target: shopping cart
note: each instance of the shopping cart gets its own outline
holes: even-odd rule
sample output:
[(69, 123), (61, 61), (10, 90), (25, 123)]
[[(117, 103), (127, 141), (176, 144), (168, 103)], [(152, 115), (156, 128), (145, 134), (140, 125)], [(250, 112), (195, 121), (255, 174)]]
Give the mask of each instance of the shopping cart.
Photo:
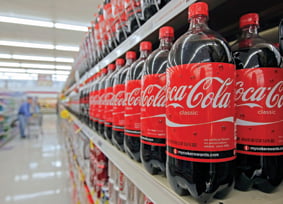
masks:
[(33, 114), (31, 115), (33, 116), (29, 117), (27, 125), (27, 133), (28, 137), (32, 137), (33, 136), (38, 137), (43, 134), (42, 125), (42, 114), (40, 113), (36, 113), (38, 114)]

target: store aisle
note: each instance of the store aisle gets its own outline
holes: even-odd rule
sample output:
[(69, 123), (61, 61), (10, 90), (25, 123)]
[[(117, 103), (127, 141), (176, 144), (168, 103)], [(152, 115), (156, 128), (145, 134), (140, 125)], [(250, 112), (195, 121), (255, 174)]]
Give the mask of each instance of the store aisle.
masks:
[(10, 203), (25, 204), (71, 204), (71, 193), (70, 189), (71, 185), (69, 179), (67, 161), (67, 157), (64, 149), (63, 140), (57, 131), (57, 119), (55, 115), (46, 115), (43, 119), (43, 135), (38, 138), (33, 137), (25, 139), (21, 139), (18, 137), (0, 149), (0, 204), (6, 204)]

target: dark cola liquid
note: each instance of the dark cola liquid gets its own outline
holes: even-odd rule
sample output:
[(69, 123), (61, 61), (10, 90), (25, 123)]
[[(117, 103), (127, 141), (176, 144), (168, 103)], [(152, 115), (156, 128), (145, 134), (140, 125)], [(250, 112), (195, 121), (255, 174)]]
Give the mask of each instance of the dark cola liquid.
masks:
[[(234, 181), (234, 174), (235, 164), (234, 160), (226, 162), (212, 163), (206, 163), (181, 160), (167, 155), (166, 170), (167, 176), (170, 184), (175, 191), (176, 192), (181, 195), (190, 194), (201, 203), (207, 203), (212, 197), (221, 198), (227, 195), (233, 187)], [(168, 67), (179, 65), (194, 63), (220, 62), (227, 63), (233, 63), (233, 62), (230, 50), (225, 40), (218, 34), (210, 30), (204, 25), (197, 28), (203, 31), (196, 30), (190, 31), (182, 36), (174, 45), (169, 53), (168, 62)], [(190, 137), (190, 135), (186, 135), (184, 131), (184, 137)]]
[[(236, 181), (235, 188), (240, 190), (245, 191), (253, 187), (265, 192), (269, 193), (273, 191), (281, 182), (283, 178), (283, 156), (258, 156), (248, 155), (237, 153), (237, 164)], [(257, 67), (280, 67), (281, 57), (278, 51), (271, 46), (266, 43), (261, 43), (261, 47), (257, 45), (257, 48), (249, 48), (239, 49), (235, 47), (233, 53), (237, 67), (237, 69), (241, 69)]]
[[(140, 130), (138, 131), (135, 130), (135, 131), (125, 129), (124, 144), (125, 152), (133, 159), (140, 162)], [(141, 58), (138, 60), (132, 65), (127, 74), (127, 80), (141, 80), (142, 72), (144, 64), (144, 60), (146, 60)], [(137, 135), (136, 137), (132, 136), (128, 136), (127, 133), (128, 131), (133, 133)]]
[[(141, 142), (141, 159), (144, 166), (147, 171), (152, 174), (156, 174), (161, 171), (161, 172), (165, 173), (166, 155), (166, 146), (158, 146), (146, 144)], [(147, 60), (146, 66), (144, 68), (144, 75), (157, 74), (165, 73), (167, 67), (167, 63), (169, 51), (169, 47), (166, 49), (158, 49), (151, 54)], [(166, 143), (164, 139), (164, 144)]]

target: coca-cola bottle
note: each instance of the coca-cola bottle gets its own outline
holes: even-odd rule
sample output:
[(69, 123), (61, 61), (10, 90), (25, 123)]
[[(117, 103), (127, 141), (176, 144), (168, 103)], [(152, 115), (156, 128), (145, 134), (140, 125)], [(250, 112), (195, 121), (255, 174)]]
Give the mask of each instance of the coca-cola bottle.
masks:
[(116, 66), (116, 70), (112, 72), (106, 80), (105, 89), (106, 89), (105, 104), (105, 110), (104, 114), (105, 114), (104, 133), (105, 137), (111, 142), (112, 142), (112, 126), (113, 118), (112, 114), (113, 110), (113, 101), (114, 95), (113, 91), (114, 79), (115, 74), (117, 73), (120, 68), (124, 66), (125, 62), (126, 61), (122, 58), (118, 58), (115, 63), (115, 65), (110, 64), (109, 66), (111, 66), (115, 69)]
[(247, 190), (252, 187), (268, 193), (273, 191), (281, 182), (283, 178), (283, 131), (282, 127), (283, 123), (282, 94), (283, 90), (283, 71), (280, 67), (282, 60), (279, 52), (272, 44), (268, 43), (258, 35), (259, 17), (257, 13), (249, 13), (240, 18), (241, 35), (238, 41), (232, 46), (233, 55), (235, 59), (237, 67), (236, 86), (236, 104), (237, 108), (236, 115), (237, 141), (237, 161), (236, 188), (240, 190)]
[(141, 90), (142, 95), (141, 106), (141, 159), (144, 166), (149, 173), (154, 174), (158, 173), (160, 171), (165, 172), (166, 154), (166, 130), (165, 115), (166, 111), (165, 107), (166, 103), (166, 76), (165, 74), (167, 66), (168, 55), (173, 43), (174, 33), (174, 28), (167, 26), (159, 29), (160, 46), (151, 54), (149, 56), (145, 62), (142, 79)]
[(119, 150), (124, 151), (124, 136), (125, 116), (124, 118), (125, 110), (125, 106), (126, 98), (125, 89), (126, 75), (128, 71), (129, 68), (136, 59), (136, 52), (130, 51), (129, 50), (126, 54), (126, 65), (122, 68), (118, 70), (114, 77), (113, 91), (114, 95), (113, 102), (113, 115), (112, 136), (112, 141), (113, 143)]
[(115, 24), (114, 20), (116, 20), (113, 18), (112, 5), (111, 3), (108, 3), (104, 5), (104, 18), (106, 22), (105, 21), (106, 30), (108, 38), (108, 43), (109, 51), (112, 51), (117, 45), (116, 39), (115, 36)]
[(132, 33), (140, 27), (142, 23), (141, 20), (141, 5), (140, 0), (125, 0), (124, 3), (125, 8), (127, 15), (127, 31), (130, 35)]
[(89, 127), (90, 125), (90, 117), (89, 112), (90, 108), (89, 104), (90, 106), (90, 95), (91, 91), (90, 80), (89, 78), (87, 85), (86, 86), (86, 93), (87, 97), (86, 104), (86, 123)]
[(99, 78), (96, 82), (94, 86), (95, 86), (94, 89), (95, 89), (94, 98), (93, 114), (94, 126), (94, 130), (98, 132), (99, 116), (99, 110), (100, 100), (101, 92), (99, 88), (100, 82), (103, 79), (107, 72), (107, 68), (103, 68), (100, 73)]
[(140, 55), (139, 59), (134, 62), (129, 69), (127, 73), (126, 80), (126, 87), (125, 85), (126, 94), (125, 119), (125, 126), (124, 147), (127, 154), (133, 159), (140, 162), (140, 123), (141, 111), (140, 107), (141, 99), (141, 80), (144, 63), (146, 59), (152, 51), (152, 42), (145, 41), (140, 43)]
[(84, 119), (84, 92), (83, 88), (80, 88), (79, 93), (79, 110), (80, 120), (83, 121)]
[(93, 110), (93, 106), (94, 90), (94, 84), (96, 80), (97, 74), (97, 73), (93, 75), (93, 80), (90, 84), (90, 92), (89, 107), (89, 114), (88, 112), (90, 121), (89, 124), (90, 122), (89, 127), (92, 128), (93, 128), (93, 113), (92, 115)]
[(235, 107), (234, 103), (235, 67), (230, 50), (226, 41), (217, 33), (209, 29), (207, 25), (208, 15), (208, 5), (202, 1), (189, 6), (189, 16), (190, 24), (189, 31), (179, 38), (174, 44), (169, 53), (168, 60), (168, 67), (166, 71), (167, 88), (166, 95), (166, 115), (167, 153), (166, 170), (169, 182), (175, 191), (179, 194), (185, 194), (187, 191), (200, 202), (207, 202), (210, 198), (215, 197), (219, 198), (225, 195), (232, 189), (234, 181), (234, 172), (235, 148), (236, 144), (234, 132), (234, 123)]
[(104, 132), (105, 114), (105, 105), (106, 87), (106, 81), (111, 73), (115, 70), (115, 66), (116, 65), (112, 64), (107, 67), (107, 75), (106, 75), (100, 80), (99, 84), (100, 96), (100, 100), (98, 110), (99, 119), (98, 126), (98, 133), (102, 136), (104, 137)]
[(113, 70), (112, 69), (108, 69), (108, 66), (107, 68), (107, 72), (105, 76), (99, 81), (99, 85), (98, 85), (100, 100), (99, 98), (98, 113), (98, 133), (102, 136), (104, 137), (104, 112), (105, 94), (105, 86), (106, 80), (110, 71), (112, 74)]
[(124, 8), (123, 2), (119, 0), (113, 0), (112, 3), (112, 10), (115, 23), (115, 26), (116, 34), (115, 34), (118, 44), (124, 41), (127, 37), (127, 16), (125, 11)]

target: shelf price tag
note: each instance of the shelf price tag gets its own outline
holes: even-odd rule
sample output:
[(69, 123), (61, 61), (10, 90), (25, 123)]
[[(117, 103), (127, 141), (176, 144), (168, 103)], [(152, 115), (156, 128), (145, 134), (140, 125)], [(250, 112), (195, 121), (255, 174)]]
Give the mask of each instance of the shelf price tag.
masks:
[(76, 129), (75, 133), (78, 134), (81, 130), (81, 128), (77, 128), (79, 129)]
[(90, 149), (93, 150), (94, 150), (95, 146), (94, 148), (94, 144), (91, 140), (90, 142)]

